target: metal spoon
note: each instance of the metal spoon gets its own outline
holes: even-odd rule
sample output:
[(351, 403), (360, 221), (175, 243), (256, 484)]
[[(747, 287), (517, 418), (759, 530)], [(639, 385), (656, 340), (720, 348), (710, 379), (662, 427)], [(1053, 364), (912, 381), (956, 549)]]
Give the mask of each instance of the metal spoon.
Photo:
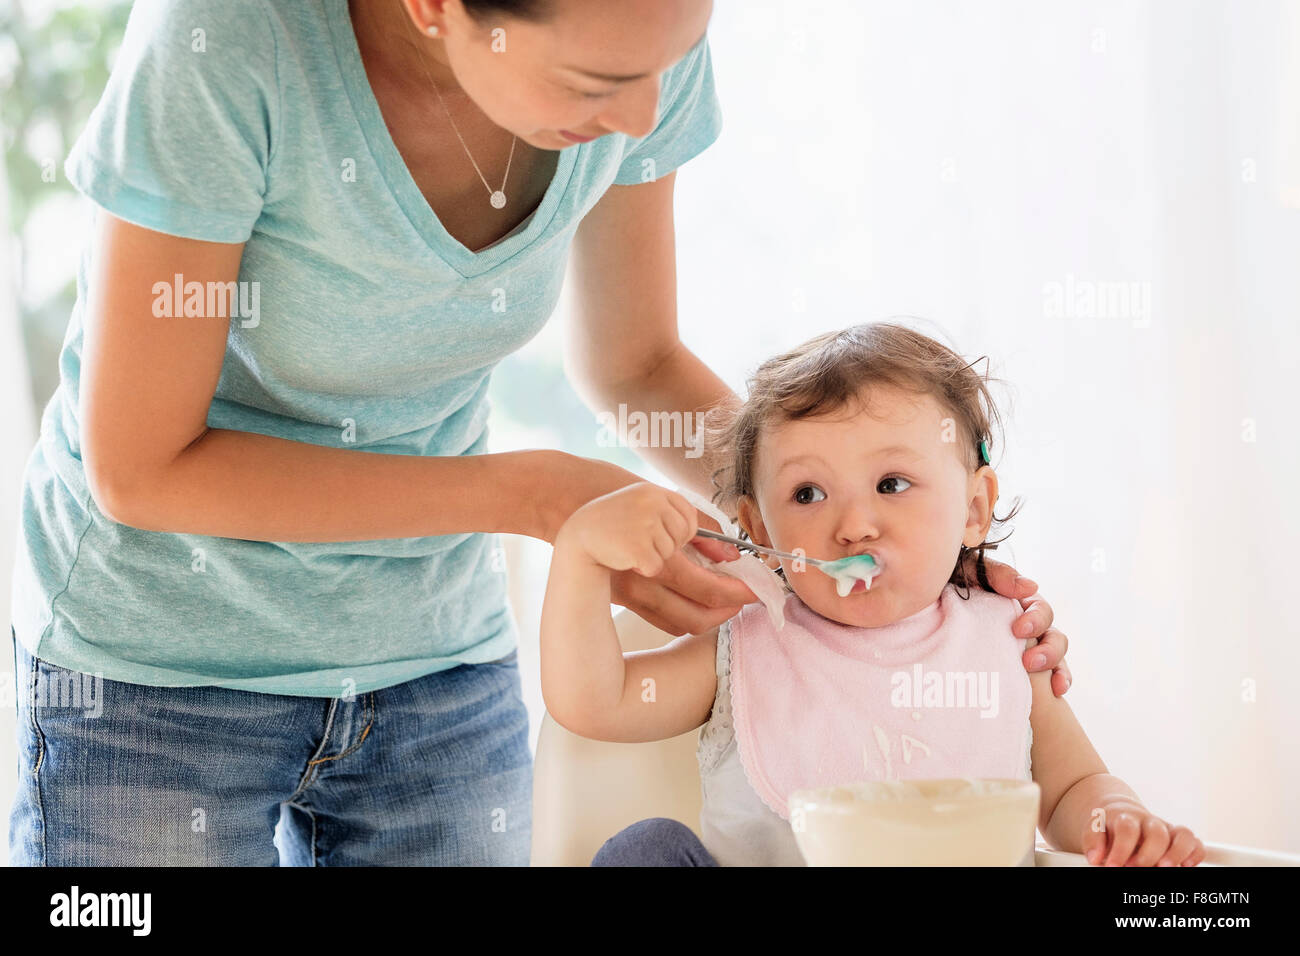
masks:
[[(845, 569), (852, 564), (867, 563), (864, 559), (868, 559), (872, 567), (872, 576), (881, 572), (881, 566), (871, 555), (856, 555), (834, 560), (824, 560), (797, 555), (758, 545), (706, 529), (701, 528), (696, 531), (696, 535), (726, 542), (739, 547), (778, 557), (794, 560), (801, 560), (817, 568), (832, 577), (837, 579), (845, 574)], [(867, 580), (863, 575), (853, 572), (852, 576)]]

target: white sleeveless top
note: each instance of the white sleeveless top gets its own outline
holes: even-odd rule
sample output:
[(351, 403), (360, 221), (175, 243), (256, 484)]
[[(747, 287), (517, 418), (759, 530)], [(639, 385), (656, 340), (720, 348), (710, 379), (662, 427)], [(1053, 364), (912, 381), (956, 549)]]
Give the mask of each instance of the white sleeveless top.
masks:
[[(730, 687), (730, 624), (729, 620), (719, 626), (715, 659), (717, 689), (710, 717), (701, 731), (697, 748), (703, 800), (700, 823), (703, 844), (720, 866), (805, 866), (790, 824), (765, 804), (748, 782), (739, 752), (732, 722)], [(1023, 779), (1030, 779), (1030, 750), (1033, 729), (1029, 726)]]

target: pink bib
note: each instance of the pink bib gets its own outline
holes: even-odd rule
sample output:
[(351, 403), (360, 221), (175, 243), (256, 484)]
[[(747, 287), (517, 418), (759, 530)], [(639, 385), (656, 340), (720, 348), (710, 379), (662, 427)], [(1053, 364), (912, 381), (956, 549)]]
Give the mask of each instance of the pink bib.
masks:
[(881, 628), (857, 628), (823, 618), (792, 593), (785, 598), (785, 626), (777, 631), (764, 604), (749, 604), (731, 621), (730, 672), (733, 717), (740, 757), (751, 785), (770, 808), (788, 820), (788, 796), (796, 789), (883, 780), (963, 777), (1024, 778), (1032, 690), (1020, 656), (1032, 639), (1014, 638), (1010, 626), (1022, 612), (1019, 602), (972, 587), (965, 601), (950, 584), (933, 604), (909, 617)]

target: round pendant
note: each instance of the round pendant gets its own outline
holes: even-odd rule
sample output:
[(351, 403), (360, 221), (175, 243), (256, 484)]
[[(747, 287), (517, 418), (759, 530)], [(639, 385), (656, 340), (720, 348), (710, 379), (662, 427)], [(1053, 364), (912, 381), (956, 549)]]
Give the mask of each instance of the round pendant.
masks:
[(504, 191), (498, 190), (491, 193), (490, 202), (493, 207), (499, 209), (505, 206), (507, 200)]

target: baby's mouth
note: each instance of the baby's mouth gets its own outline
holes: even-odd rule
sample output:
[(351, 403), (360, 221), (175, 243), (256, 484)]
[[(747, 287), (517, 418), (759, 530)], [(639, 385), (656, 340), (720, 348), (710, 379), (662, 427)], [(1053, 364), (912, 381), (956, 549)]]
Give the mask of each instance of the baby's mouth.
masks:
[(835, 581), (837, 594), (841, 599), (859, 590), (870, 590), (871, 580), (884, 571), (882, 561), (874, 554), (868, 552), (863, 554), (849, 556), (831, 561), (822, 561), (816, 566)]

